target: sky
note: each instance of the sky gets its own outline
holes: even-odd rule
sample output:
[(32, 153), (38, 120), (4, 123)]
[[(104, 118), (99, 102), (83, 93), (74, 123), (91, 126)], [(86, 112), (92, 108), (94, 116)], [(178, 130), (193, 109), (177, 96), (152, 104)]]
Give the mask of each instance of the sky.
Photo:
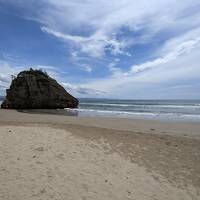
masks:
[(180, 1), (168, 0), (85, 0), (0, 0), (0, 95), (5, 95), (5, 89), (9, 87), (11, 80), (11, 75), (17, 75), (20, 71), (31, 68), (42, 69), (46, 71), (76, 97), (135, 99), (200, 99), (200, 0), (184, 0)]

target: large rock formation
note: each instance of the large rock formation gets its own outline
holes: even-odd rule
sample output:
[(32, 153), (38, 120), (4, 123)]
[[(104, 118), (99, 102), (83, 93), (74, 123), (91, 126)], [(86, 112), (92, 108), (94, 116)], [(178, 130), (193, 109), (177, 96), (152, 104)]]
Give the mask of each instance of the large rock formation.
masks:
[(8, 109), (45, 109), (66, 108), (76, 108), (78, 105), (78, 100), (68, 93), (66, 91), (62, 86), (57, 83), (57, 81), (49, 77), (47, 73), (40, 70), (35, 70), (31, 69), (28, 71), (24, 71), (18, 74), (17, 78), (14, 78), (9, 89), (5, 92), (7, 92), (6, 100), (2, 103), (1, 107)]

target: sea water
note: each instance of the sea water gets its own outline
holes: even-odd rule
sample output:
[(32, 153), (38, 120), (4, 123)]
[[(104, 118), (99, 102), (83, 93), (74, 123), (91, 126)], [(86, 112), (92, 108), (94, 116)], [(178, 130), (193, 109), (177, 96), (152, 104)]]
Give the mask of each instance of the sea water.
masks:
[(134, 100), (104, 99), (79, 99), (80, 103), (78, 109), (65, 109), (71, 112), (75, 115), (82, 116), (102, 116), (113, 117), (134, 118), (150, 118), (161, 119), (194, 120), (200, 120), (200, 100)]
[[(107, 117), (131, 118), (148, 119), (179, 120), (200, 121), (200, 100), (130, 100), (108, 99), (85, 99), (81, 98), (83, 99), (79, 99), (79, 107), (76, 109), (70, 109), (66, 108), (65, 110), (38, 110), (37, 112), (41, 113), (58, 114), (62, 115), (79, 116), (87, 116), (92, 117), (96, 116)], [(1, 99), (0, 102), (1, 105)]]

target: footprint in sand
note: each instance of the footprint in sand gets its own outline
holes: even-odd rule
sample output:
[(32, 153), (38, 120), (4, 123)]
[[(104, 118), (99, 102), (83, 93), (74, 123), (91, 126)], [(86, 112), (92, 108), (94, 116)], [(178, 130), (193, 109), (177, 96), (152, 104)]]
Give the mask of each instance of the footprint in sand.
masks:
[(44, 147), (39, 147), (34, 150), (36, 151), (40, 151), (40, 152), (44, 151)]
[(56, 157), (62, 160), (64, 160), (64, 154), (62, 153), (58, 154), (57, 153)]

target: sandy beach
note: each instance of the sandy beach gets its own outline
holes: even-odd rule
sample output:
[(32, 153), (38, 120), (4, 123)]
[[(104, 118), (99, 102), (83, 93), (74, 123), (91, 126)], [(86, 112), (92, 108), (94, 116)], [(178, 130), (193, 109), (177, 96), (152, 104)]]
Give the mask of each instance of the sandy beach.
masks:
[(61, 200), (88, 200), (101, 199), (110, 200), (134, 199), (141, 200), (200, 200), (200, 124), (193, 122), (165, 122), (145, 120), (130, 119), (98, 118), (76, 117), (42, 114), (32, 114), (20, 112), (13, 110), (0, 110), (0, 200), (19, 200), (24, 199), (37, 200), (42, 199), (46, 200), (50, 199)]

